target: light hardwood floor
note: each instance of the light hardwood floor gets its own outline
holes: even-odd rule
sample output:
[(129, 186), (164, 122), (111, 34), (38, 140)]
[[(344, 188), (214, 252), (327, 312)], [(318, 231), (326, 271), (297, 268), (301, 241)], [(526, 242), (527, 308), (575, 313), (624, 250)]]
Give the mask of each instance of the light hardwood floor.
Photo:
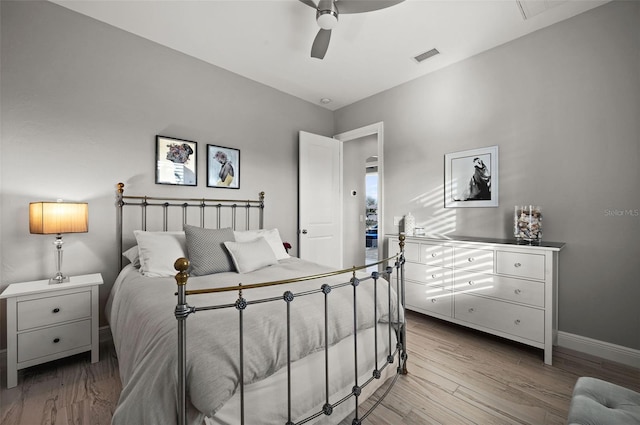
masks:
[[(409, 374), (401, 377), (385, 400), (364, 423), (374, 425), (477, 424), (565, 424), (572, 390), (578, 376), (594, 376), (640, 391), (640, 370), (563, 349), (554, 350), (554, 366), (544, 365), (542, 351), (414, 313), (408, 313)], [(71, 424), (109, 424), (121, 389), (115, 353), (111, 341), (101, 343), (100, 363), (91, 364), (87, 353), (20, 371), (18, 387), (6, 390), (5, 358), (2, 363), (0, 402), (0, 417), (2, 425)]]

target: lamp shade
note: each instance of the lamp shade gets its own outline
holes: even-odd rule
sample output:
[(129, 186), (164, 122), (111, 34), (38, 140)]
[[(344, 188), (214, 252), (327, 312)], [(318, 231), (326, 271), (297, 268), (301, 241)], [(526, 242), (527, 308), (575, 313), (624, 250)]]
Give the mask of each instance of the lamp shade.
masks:
[(36, 202), (29, 205), (29, 219), (30, 233), (35, 234), (83, 233), (88, 231), (88, 203), (51, 202)]

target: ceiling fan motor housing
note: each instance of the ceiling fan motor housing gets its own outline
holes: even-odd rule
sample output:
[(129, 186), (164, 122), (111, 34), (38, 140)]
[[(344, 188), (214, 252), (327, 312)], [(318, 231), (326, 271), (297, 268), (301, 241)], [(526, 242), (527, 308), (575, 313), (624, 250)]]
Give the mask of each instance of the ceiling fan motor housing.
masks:
[(318, 24), (321, 28), (326, 30), (330, 30), (336, 27), (338, 22), (338, 10), (332, 0), (321, 0), (318, 5), (316, 15), (316, 19)]

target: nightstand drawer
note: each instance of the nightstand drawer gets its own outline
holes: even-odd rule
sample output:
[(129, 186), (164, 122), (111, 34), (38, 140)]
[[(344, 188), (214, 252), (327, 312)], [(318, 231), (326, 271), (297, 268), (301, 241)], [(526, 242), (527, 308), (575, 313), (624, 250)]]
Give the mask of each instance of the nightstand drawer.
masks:
[(535, 279), (544, 280), (545, 276), (545, 255), (513, 252), (498, 252), (497, 261), (497, 273), (502, 274)]
[(45, 297), (36, 299), (17, 302), (18, 331), (29, 329), (36, 327), (60, 323), (67, 321), (79, 319), (91, 316), (91, 290), (63, 295)]
[(91, 337), (91, 319), (81, 321), (37, 330), (18, 334), (17, 341), (18, 348), (17, 352), (18, 356), (18, 362), (23, 362), (53, 354), (85, 346), (90, 346), (92, 342)]

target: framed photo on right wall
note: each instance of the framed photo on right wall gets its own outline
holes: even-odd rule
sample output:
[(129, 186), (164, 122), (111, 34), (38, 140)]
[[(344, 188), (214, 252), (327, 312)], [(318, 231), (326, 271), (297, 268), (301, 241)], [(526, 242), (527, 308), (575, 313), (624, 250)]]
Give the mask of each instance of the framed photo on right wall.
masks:
[(498, 145), (481, 148), (445, 154), (445, 180), (444, 184), (445, 196), (445, 208), (472, 207), (498, 207)]

